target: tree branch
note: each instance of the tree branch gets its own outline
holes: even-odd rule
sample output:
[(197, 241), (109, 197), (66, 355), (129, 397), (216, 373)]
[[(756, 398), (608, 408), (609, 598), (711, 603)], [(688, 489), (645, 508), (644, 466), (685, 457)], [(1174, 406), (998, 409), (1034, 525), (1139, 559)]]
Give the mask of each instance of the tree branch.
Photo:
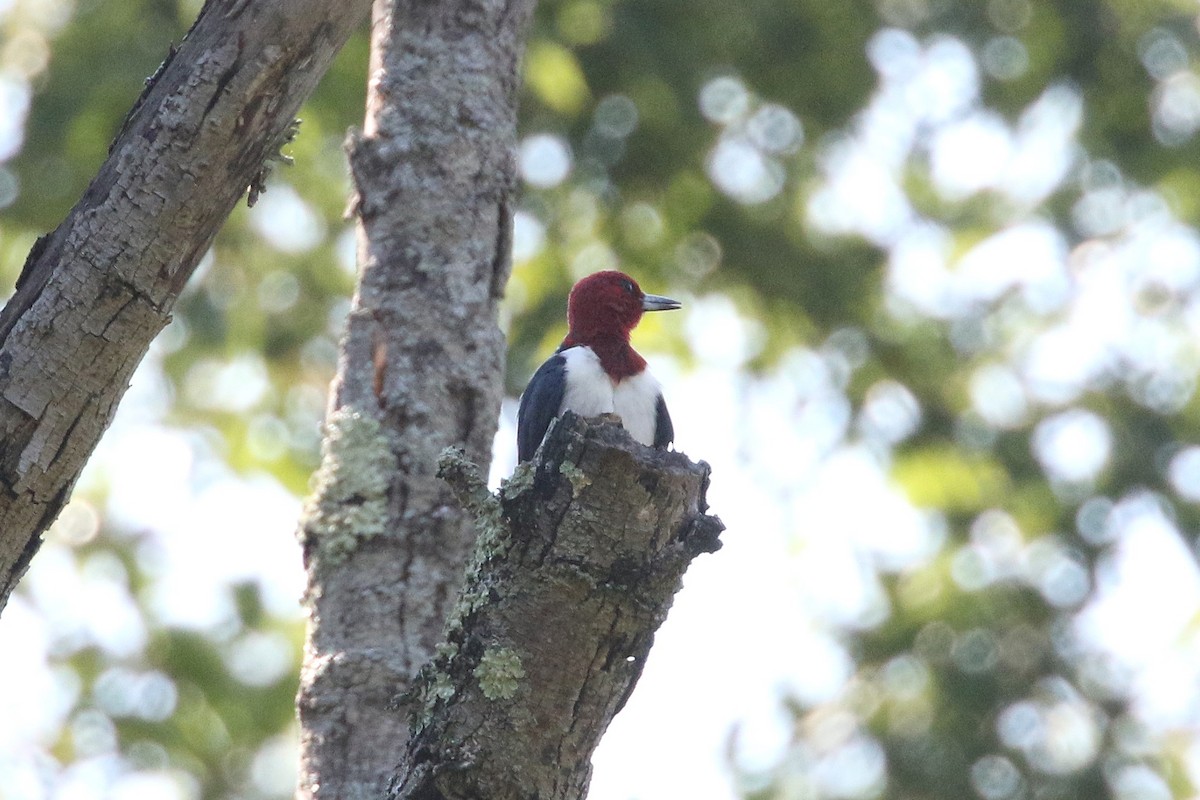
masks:
[(630, 694), (686, 568), (697, 554), (719, 549), (720, 520), (706, 514), (707, 464), (635, 444), (620, 428), (603, 420), (583, 420), (569, 413), (553, 427), (534, 465), (523, 464), (496, 497), (487, 492), (474, 468), (458, 452), (442, 457), (441, 472), (477, 519), (479, 537), (467, 583), (447, 627), (446, 640), (414, 685), (414, 733), (390, 792), (391, 800), (453, 800), (470, 798), (564, 800), (585, 797), (590, 777), (590, 757), (603, 732)]
[(368, 8), (367, 0), (209, 0), (178, 50), (169, 57), (134, 106), (96, 177), (63, 223), (32, 248), (13, 295), (0, 314), (0, 610), (40, 544), (40, 535), (58, 514), (154, 336), (168, 323), (173, 303), (230, 211), (282, 140), (297, 111)]

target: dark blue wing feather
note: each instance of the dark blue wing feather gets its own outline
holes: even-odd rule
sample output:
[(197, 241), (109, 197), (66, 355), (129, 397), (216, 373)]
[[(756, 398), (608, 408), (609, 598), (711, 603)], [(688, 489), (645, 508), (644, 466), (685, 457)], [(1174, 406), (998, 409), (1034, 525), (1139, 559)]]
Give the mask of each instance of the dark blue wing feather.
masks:
[(673, 442), (674, 435), (673, 426), (664, 398), (661, 394), (657, 397), (656, 410), (656, 424), (653, 445), (657, 448), (664, 449)]
[(558, 414), (564, 396), (566, 379), (565, 357), (556, 354), (543, 363), (534, 374), (521, 397), (518, 414), (518, 456), (520, 461), (527, 461), (533, 457), (552, 421)]

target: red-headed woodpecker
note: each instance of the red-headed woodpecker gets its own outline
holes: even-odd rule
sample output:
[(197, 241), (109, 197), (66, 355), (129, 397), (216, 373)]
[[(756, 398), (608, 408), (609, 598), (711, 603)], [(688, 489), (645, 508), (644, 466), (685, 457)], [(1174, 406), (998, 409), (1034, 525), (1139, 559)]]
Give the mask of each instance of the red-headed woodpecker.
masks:
[(568, 410), (585, 417), (614, 412), (632, 438), (643, 444), (665, 449), (673, 440), (673, 428), (659, 384), (646, 369), (646, 361), (629, 345), (630, 333), (645, 312), (678, 309), (681, 304), (668, 298), (644, 293), (633, 279), (618, 271), (602, 271), (584, 278), (574, 285), (568, 299), (568, 333), (554, 354), (537, 369), (522, 396), (518, 413), (518, 454), (521, 461), (532, 459), (553, 419)]

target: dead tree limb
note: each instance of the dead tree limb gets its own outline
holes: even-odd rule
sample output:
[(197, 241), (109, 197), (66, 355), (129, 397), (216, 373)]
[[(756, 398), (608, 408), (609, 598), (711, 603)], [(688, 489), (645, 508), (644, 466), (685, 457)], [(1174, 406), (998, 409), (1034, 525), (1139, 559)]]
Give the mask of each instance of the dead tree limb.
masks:
[(534, 465), (523, 464), (495, 497), (486, 490), (476, 470), (456, 452), (442, 458), (442, 473), (477, 519), (479, 538), (467, 582), (438, 653), (413, 686), (414, 734), (391, 790), (391, 800), (465, 800), (469, 798), (575, 800), (587, 795), (592, 750), (638, 680), (655, 632), (665, 618), (684, 571), (696, 555), (717, 550), (722, 523), (705, 512), (709, 467), (680, 455), (636, 445), (616, 424), (567, 415), (553, 427)]

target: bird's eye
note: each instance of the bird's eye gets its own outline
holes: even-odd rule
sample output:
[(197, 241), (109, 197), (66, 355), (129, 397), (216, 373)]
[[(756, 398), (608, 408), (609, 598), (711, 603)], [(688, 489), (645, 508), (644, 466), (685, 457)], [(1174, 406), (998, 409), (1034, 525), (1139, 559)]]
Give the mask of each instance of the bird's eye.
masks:
[(621, 282), (622, 287), (626, 292), (630, 294), (634, 294), (635, 292), (633, 282), (627, 279), (623, 279)]

